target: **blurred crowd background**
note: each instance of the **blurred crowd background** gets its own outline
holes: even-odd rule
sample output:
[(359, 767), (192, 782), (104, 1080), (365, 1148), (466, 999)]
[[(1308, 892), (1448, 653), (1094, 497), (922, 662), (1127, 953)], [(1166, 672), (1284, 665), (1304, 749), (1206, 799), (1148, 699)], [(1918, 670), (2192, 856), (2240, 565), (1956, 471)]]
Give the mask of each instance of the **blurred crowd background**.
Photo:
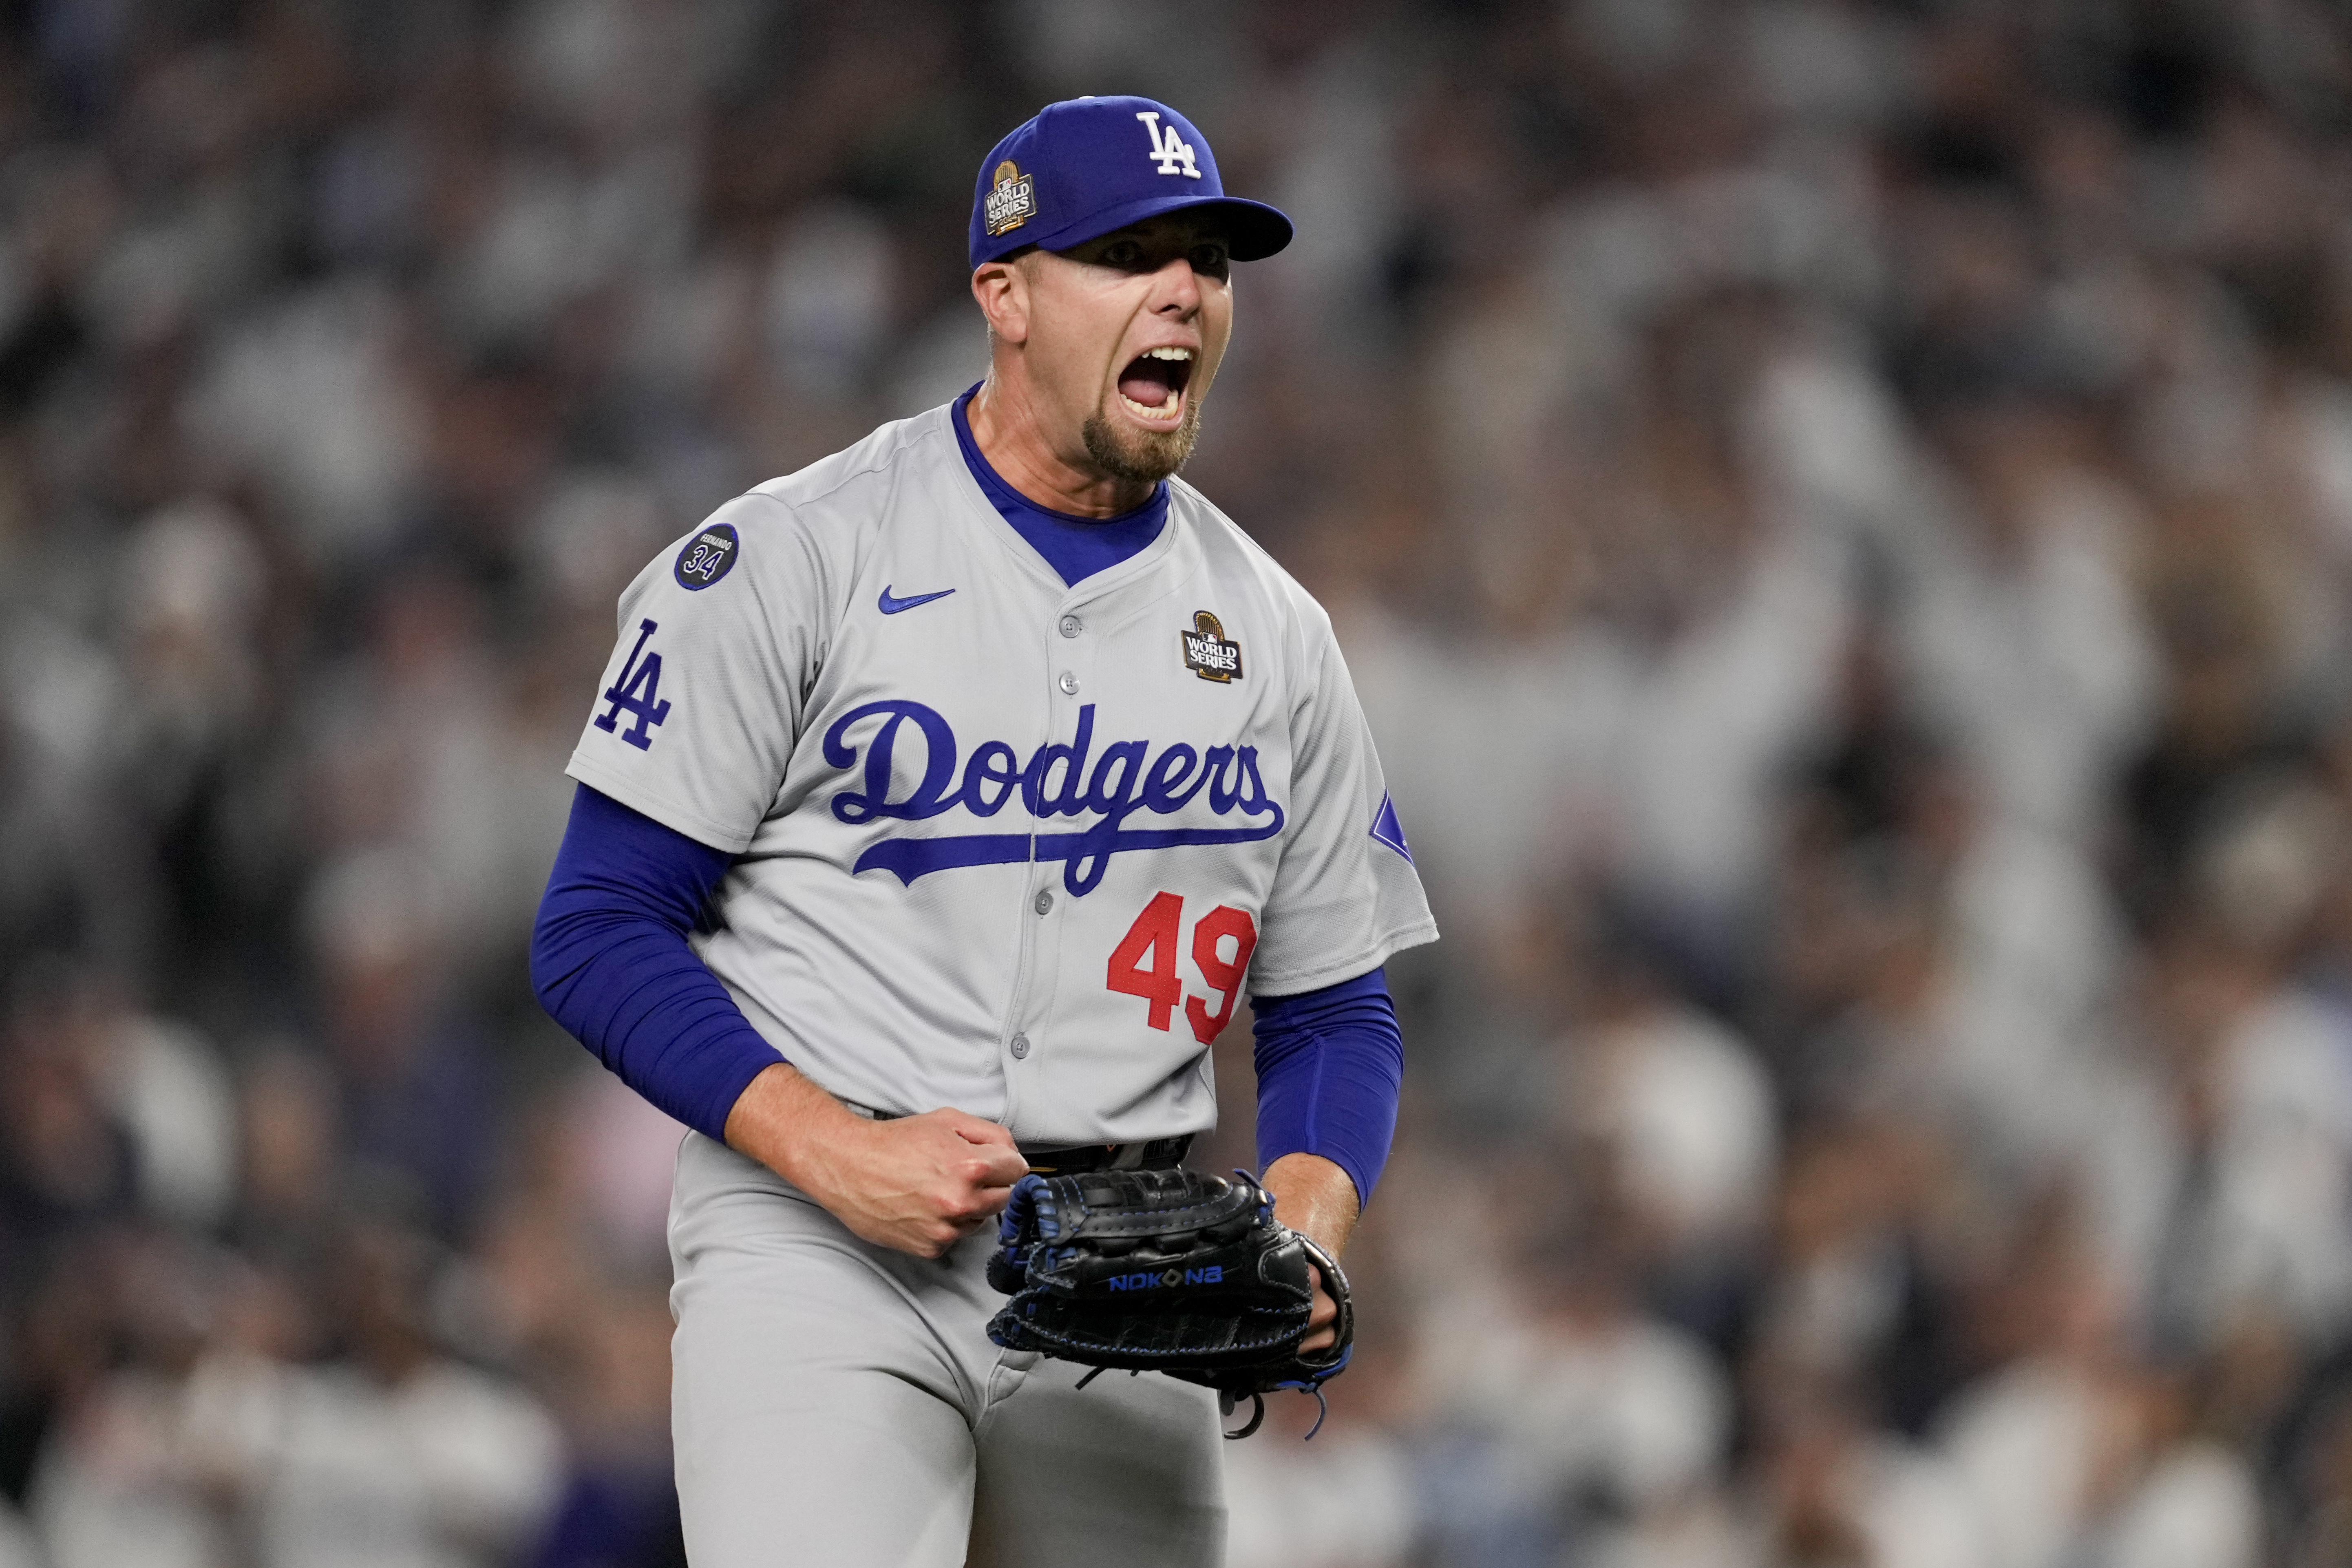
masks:
[[(1234, 1568), (2324, 1568), (2352, 1557), (2352, 19), (2325, 0), (1286, 0), (1285, 5), (883, 0), (9, 0), (0, 21), (0, 1554), (5, 1568), (644, 1568), (681, 1561), (667, 1473), (664, 1199), (676, 1134), (537, 1013), (523, 952), (621, 584), (722, 500), (961, 391), (985, 365), (961, 246), (978, 157), (1051, 98), (1140, 90), (1179, 104), (1213, 140), (1230, 188), (1284, 205), (1300, 238), (1238, 276), (1238, 332), (1190, 476), (1332, 607), (1447, 940), (1393, 964), (1412, 1063), (1399, 1149), (1352, 1250), (1362, 1343), (1314, 1443), (1298, 1398), (1231, 1458)], [(1196, 1163), (1250, 1161), (1248, 1031), (1219, 1044), (1226, 1125)]]

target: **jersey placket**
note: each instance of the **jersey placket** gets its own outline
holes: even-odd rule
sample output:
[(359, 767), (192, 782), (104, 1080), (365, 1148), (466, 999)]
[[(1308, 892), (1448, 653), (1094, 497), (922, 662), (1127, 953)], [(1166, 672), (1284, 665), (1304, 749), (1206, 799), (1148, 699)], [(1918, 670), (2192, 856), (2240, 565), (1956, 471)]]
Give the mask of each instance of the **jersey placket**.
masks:
[[(1030, 816), (1033, 849), (1021, 917), (1024, 930), (1021, 963), (999, 1057), (1006, 1083), (1006, 1121), (1019, 1134), (1053, 1137), (1064, 1130), (1024, 1126), (1022, 1085), (1047, 1068), (1053, 1054), (1052, 1022), (1066, 916), (1071, 899), (1063, 881), (1067, 862), (1035, 858), (1034, 837), (1069, 831), (1085, 820), (1039, 813)], [(1088, 629), (1083, 608), (1070, 603), (1075, 594), (1050, 610), (1043, 635), (1043, 666), (1051, 742), (1064, 746), (1075, 746), (1086, 710), (1096, 705), (1099, 639)], [(1066, 784), (1059, 770), (1050, 770), (1041, 795), (1060, 795)], [(1082, 797), (1087, 779), (1082, 772), (1066, 780), (1071, 797)], [(1097, 750), (1105, 738), (1097, 708), (1092, 749)]]
[[(1069, 781), (1074, 798), (1084, 792), (1108, 742), (1149, 731), (1136, 709), (1139, 672), (1102, 660), (1108, 634), (1159, 598), (1164, 576), (1184, 558), (1180, 549), (1139, 574), (1111, 571), (1071, 587), (1053, 610), (1045, 632), (1046, 698), (1054, 713), (1054, 742), (1073, 746), (1086, 710), (1095, 710), (1086, 774)], [(1063, 973), (1062, 937), (1076, 931), (1074, 941), (1084, 941), (1090, 921), (1072, 919), (1075, 897), (1067, 889), (1071, 860), (1039, 860), (1030, 858), (1023, 966), (1003, 1055), (1007, 1071), (1007, 1120), (1015, 1130), (1056, 1136), (1056, 1129), (1021, 1129), (1021, 1069), (1035, 1069), (1051, 1061), (1056, 978)], [(1085, 826), (1089, 815), (1030, 817), (1030, 830), (1043, 836)], [(1110, 940), (1099, 954), (1084, 954), (1098, 964), (1110, 960)]]

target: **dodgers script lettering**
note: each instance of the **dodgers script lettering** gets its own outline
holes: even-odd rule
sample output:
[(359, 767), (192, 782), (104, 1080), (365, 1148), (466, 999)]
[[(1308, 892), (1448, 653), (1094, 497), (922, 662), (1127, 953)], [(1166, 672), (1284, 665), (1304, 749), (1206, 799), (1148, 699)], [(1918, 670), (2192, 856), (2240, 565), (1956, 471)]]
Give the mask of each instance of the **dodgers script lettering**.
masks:
[[(879, 819), (923, 821), (960, 810), (982, 819), (997, 815), (1017, 793), (1026, 812), (1038, 818), (1093, 816), (1096, 820), (1077, 831), (890, 837), (867, 847), (852, 870), (887, 869), (908, 885), (930, 871), (1027, 860), (1065, 861), (1065, 888), (1080, 897), (1098, 887), (1110, 857), (1125, 851), (1252, 842), (1279, 834), (1286, 814), (1266, 790), (1255, 746), (1174, 744), (1159, 751), (1141, 739), (1111, 742), (1092, 758), (1096, 707), (1083, 706), (1072, 743), (1043, 744), (1024, 761), (1002, 741), (983, 741), (963, 758), (949, 720), (922, 703), (895, 699), (861, 705), (833, 722), (823, 740), (825, 763), (845, 770), (858, 766), (862, 749), (849, 739), (854, 729), (875, 722), (863, 746), (862, 788), (843, 789), (830, 798), (835, 818), (852, 826)], [(1124, 825), (1139, 812), (1168, 816), (1186, 810), (1199, 797), (1215, 816), (1255, 819), (1240, 827), (1129, 828)], [(901, 797), (891, 798), (900, 746), (922, 747), (922, 775)]]

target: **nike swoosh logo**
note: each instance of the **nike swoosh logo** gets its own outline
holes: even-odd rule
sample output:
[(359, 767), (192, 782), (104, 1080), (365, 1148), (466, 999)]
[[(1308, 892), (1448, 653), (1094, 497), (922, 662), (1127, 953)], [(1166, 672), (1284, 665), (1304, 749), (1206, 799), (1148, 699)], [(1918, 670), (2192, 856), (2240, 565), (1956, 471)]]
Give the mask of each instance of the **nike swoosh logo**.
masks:
[(946, 596), (956, 591), (952, 588), (903, 598), (894, 597), (889, 586), (886, 585), (878, 598), (878, 607), (883, 615), (895, 615)]

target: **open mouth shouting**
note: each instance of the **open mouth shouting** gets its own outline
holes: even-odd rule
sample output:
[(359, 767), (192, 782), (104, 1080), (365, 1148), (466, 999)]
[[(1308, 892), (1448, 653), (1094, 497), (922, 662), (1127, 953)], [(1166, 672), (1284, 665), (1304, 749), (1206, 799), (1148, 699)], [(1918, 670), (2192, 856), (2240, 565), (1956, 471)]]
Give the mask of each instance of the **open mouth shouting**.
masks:
[(1117, 388), (1128, 413), (1140, 422), (1154, 426), (1172, 426), (1181, 420), (1184, 410), (1184, 394), (1194, 365), (1194, 350), (1180, 346), (1165, 346), (1150, 349), (1129, 363), (1120, 374)]

